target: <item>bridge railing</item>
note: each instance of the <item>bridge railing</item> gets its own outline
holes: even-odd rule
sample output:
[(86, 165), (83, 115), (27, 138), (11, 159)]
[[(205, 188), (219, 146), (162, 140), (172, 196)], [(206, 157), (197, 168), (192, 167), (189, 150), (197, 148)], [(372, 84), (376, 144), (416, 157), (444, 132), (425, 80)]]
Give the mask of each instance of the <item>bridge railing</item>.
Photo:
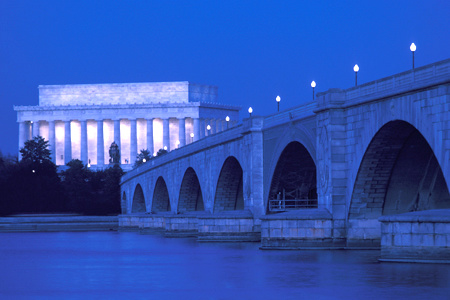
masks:
[(293, 120), (294, 119), (309, 117), (314, 115), (314, 111), (318, 104), (314, 101), (313, 102), (309, 102), (290, 109), (285, 111), (270, 115), (264, 118), (264, 128), (268, 128), (278, 124), (285, 123)]
[(291, 211), (289, 210), (307, 209), (316, 208), (318, 207), (318, 203), (317, 199), (275, 199), (273, 200), (269, 200), (269, 211), (274, 212)]
[(398, 91), (404, 88), (409, 88), (412, 84), (416, 84), (422, 82), (426, 82), (430, 80), (435, 80), (441, 77), (450, 77), (450, 58), (442, 61), (431, 64), (400, 73), (392, 76), (387, 77), (374, 81), (359, 85), (345, 90), (345, 99), (350, 100), (361, 97), (370, 95), (376, 93), (388, 92), (394, 89)]

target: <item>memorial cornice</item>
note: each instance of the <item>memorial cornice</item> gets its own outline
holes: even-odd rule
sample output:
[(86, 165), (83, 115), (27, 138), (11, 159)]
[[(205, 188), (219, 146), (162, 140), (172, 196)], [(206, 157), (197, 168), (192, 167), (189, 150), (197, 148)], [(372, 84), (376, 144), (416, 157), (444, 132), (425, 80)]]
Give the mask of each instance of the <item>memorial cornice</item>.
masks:
[(191, 102), (193, 103), (157, 104), (115, 105), (78, 105), (56, 106), (14, 106), (14, 110), (18, 112), (18, 122), (25, 121), (36, 121), (43, 120), (48, 121), (55, 120), (59, 121), (76, 120), (121, 119), (131, 119), (168, 118), (203, 118), (205, 114), (214, 118), (224, 118), (229, 114), (232, 119), (238, 119), (238, 114), (240, 107), (213, 103)]

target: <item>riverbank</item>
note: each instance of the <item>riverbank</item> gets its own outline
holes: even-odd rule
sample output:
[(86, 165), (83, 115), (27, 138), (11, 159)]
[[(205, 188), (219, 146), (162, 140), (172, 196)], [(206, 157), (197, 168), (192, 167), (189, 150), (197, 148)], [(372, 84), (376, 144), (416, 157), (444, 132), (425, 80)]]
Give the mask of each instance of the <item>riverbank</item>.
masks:
[(69, 214), (24, 214), (22, 215), (16, 215), (5, 217), (0, 217), (0, 232), (35, 232), (58, 231), (111, 231), (109, 230), (118, 231), (118, 216), (84, 216)]

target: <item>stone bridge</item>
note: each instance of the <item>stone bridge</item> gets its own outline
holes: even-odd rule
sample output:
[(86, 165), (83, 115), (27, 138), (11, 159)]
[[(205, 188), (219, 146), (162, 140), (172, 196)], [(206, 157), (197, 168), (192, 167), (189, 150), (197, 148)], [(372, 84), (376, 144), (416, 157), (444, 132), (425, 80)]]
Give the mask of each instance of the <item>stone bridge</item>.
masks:
[(123, 229), (137, 227), (143, 230), (163, 230), (168, 235), (197, 236), (200, 241), (223, 240), (261, 240), (262, 249), (337, 248), (381, 248), (381, 258), (385, 260), (450, 260), (450, 59), (344, 90), (333, 89), (317, 94), (316, 100), (266, 117), (255, 116), (245, 119), (241, 125), (207, 137), (150, 161), (126, 174), (122, 179), (122, 213), (119, 224)]

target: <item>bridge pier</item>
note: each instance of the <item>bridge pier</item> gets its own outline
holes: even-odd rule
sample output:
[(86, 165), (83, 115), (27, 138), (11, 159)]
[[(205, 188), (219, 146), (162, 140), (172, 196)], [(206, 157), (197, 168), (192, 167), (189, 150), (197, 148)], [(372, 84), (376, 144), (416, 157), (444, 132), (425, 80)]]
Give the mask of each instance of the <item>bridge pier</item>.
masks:
[(239, 241), (252, 242), (257, 242), (261, 240), (260, 226), (254, 220), (253, 214), (249, 211), (243, 210), (241, 211), (234, 211), (224, 212), (208, 215), (200, 216), (198, 219), (198, 241), (203, 242), (235, 242)]
[(185, 212), (185, 213), (168, 216), (165, 219), (165, 237), (198, 237), (198, 218), (204, 215), (208, 215), (210, 213), (203, 211), (194, 211), (192, 212)]
[(334, 222), (330, 213), (327, 209), (306, 209), (276, 214), (268, 215), (261, 217), (262, 222), (261, 235), (261, 249), (341, 249), (345, 247), (345, 239), (340, 237), (334, 237), (333, 232)]
[(397, 262), (415, 262), (438, 263), (450, 263), (450, 209), (443, 209), (439, 210), (434, 210), (420, 211), (394, 215), (384, 216), (379, 219), (381, 223), (381, 256), (380, 261)]

